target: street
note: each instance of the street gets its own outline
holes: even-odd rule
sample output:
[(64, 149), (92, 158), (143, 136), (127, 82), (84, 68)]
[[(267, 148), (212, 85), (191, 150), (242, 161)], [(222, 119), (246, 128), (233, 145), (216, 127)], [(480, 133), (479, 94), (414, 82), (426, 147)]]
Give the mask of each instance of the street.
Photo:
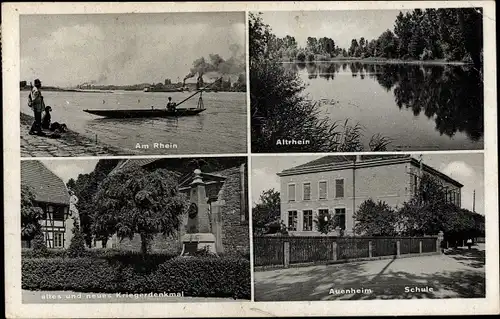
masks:
[(449, 251), (444, 255), (378, 260), (331, 265), (323, 265), (255, 272), (255, 301), (292, 301), (337, 300), (390, 299), (452, 298), (479, 298), (485, 296), (485, 256), (484, 245), (474, 247), (470, 252), (465, 247)]

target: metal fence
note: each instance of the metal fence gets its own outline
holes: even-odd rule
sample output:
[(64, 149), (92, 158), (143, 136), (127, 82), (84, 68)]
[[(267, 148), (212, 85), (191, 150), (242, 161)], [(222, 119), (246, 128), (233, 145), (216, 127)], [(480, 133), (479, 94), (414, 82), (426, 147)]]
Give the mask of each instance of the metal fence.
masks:
[(254, 253), (254, 266), (286, 266), (290, 264), (322, 262), (341, 260), (353, 260), (367, 258), (426, 253), (437, 252), (438, 245), (437, 241), (438, 237), (346, 237), (324, 236), (256, 236), (253, 241)]

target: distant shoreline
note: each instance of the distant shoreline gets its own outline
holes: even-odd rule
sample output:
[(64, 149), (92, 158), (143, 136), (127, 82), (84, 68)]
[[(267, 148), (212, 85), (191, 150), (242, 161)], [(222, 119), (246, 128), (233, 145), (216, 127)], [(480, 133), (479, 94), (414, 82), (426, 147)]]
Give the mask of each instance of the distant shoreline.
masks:
[(297, 60), (293, 61), (280, 61), (283, 63), (335, 63), (343, 62), (345, 63), (354, 62), (364, 63), (383, 64), (408, 64), (431, 65), (473, 65), (472, 63), (468, 63), (460, 61), (431, 60), (419, 61), (421, 60), (413, 60), (391, 59), (382, 59), (378, 58), (376, 59), (364, 58), (366, 59), (358, 58), (335, 58), (328, 60), (302, 61)]
[[(42, 91), (53, 92), (64, 92), (87, 93), (113, 93), (117, 91), (123, 91), (151, 93), (158, 93), (160, 92), (165, 93), (188, 92), (194, 92), (192, 91), (187, 91), (167, 90), (154, 90), (145, 92), (141, 89), (119, 89), (113, 90), (105, 89), (99, 90), (101, 89), (85, 90), (74, 89), (52, 88), (54, 87), (46, 88), (42, 87)], [(242, 93), (246, 93), (243, 91), (237, 91), (219, 90), (215, 91), (211, 90), (207, 90), (204, 92), (223, 92)], [(20, 90), (21, 92), (26, 91), (30, 91), (30, 88), (21, 88)]]

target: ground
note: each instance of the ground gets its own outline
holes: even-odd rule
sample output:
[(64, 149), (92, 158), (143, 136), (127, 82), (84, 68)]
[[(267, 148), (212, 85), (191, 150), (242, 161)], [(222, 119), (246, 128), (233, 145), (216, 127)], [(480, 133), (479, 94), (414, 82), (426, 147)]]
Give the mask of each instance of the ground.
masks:
[(92, 140), (75, 132), (70, 131), (62, 134), (60, 138), (51, 138), (28, 134), (34, 117), (21, 113), (20, 122), (20, 133), (21, 157), (65, 157), (111, 155), (126, 154), (123, 150), (98, 142)]
[[(255, 272), (255, 301), (294, 301), (333, 300), (388, 299), (456, 298), (474, 298), (485, 297), (485, 256), (484, 245), (474, 247), (470, 251), (465, 248), (460, 248), (452, 250), (443, 255), (436, 255), (407, 258), (379, 260), (333, 265), (322, 265)], [(340, 289), (361, 289), (363, 293), (343, 293)], [(412, 288), (417, 287), (422, 290), (418, 292), (405, 291), (405, 287)], [(425, 287), (432, 288), (432, 291), (422, 291)], [(329, 289), (334, 289), (332, 295)]]
[(218, 298), (196, 297), (146, 297), (130, 295), (111, 293), (83, 293), (67, 291), (36, 291), (22, 290), (22, 302), (26, 304), (29, 303), (135, 303), (146, 302), (150, 303), (155, 302), (163, 302), (161, 303), (172, 302), (188, 303), (195, 302), (229, 302), (233, 301), (240, 302), (249, 300), (237, 300), (230, 298)]

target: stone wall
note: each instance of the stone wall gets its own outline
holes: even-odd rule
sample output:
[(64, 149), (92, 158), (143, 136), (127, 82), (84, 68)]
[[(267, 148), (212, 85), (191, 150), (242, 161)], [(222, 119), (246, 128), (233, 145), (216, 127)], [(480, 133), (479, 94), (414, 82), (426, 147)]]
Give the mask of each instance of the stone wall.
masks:
[[(240, 167), (233, 167), (213, 174), (215, 174), (223, 176), (227, 178), (219, 193), (219, 201), (225, 200), (221, 208), (222, 218), (222, 240), (225, 252), (238, 251), (249, 252), (249, 225), (248, 220), (242, 220), (241, 215), (245, 216), (244, 212), (241, 211), (242, 207), (249, 207), (246, 205), (241, 205), (241, 192), (246, 193), (246, 189), (241, 191), (241, 178)], [(244, 184), (247, 189), (248, 186), (247, 179), (245, 178)]]

